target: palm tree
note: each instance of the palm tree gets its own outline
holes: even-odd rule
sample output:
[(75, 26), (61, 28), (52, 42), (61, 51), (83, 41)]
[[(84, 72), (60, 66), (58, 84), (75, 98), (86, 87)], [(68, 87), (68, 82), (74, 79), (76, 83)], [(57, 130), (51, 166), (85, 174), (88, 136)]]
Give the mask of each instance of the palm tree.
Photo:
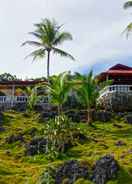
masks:
[(34, 109), (34, 107), (37, 103), (38, 100), (39, 102), (39, 96), (37, 94), (37, 90), (38, 86), (37, 85), (34, 87), (26, 87), (23, 89), (19, 88), (18, 87), (17, 92), (20, 93), (18, 92), (23, 93), (28, 97), (27, 100), (27, 111), (31, 111), (30, 112)]
[(36, 50), (27, 55), (33, 57), (33, 61), (34, 60), (42, 58), (47, 57), (47, 79), (49, 78), (50, 74), (50, 59), (51, 53), (57, 54), (61, 56), (71, 58), (69, 59), (75, 60), (73, 56), (70, 54), (58, 48), (57, 46), (61, 44), (65, 41), (68, 40), (72, 40), (72, 36), (69, 32), (65, 32), (61, 31), (62, 27), (57, 24), (55, 20), (52, 20), (52, 21), (46, 18), (47, 19), (42, 19), (42, 21), (40, 23), (36, 24), (35, 25), (36, 30), (34, 32), (30, 32), (30, 34), (34, 36), (36, 39), (33, 41), (27, 41), (22, 44), (22, 45), (26, 45), (26, 44), (37, 47), (37, 50)]
[(87, 123), (91, 123), (91, 109), (94, 105), (95, 107), (97, 96), (98, 98), (98, 93), (99, 95), (97, 88), (97, 81), (93, 76), (93, 72), (91, 71), (87, 74), (89, 75), (82, 75), (78, 73), (76, 73), (75, 89), (77, 93), (77, 96), (80, 102), (84, 107), (85, 109), (86, 107), (87, 117)]
[[(126, 32), (126, 33), (127, 39), (129, 35), (132, 31), (132, 22), (130, 23), (129, 23), (124, 32)], [(124, 3), (124, 9), (127, 9), (132, 7), (132, 1), (126, 1), (128, 2)]]
[(66, 102), (71, 89), (72, 84), (68, 82), (68, 78), (69, 74), (68, 72), (63, 72), (65, 73), (62, 73), (57, 76), (52, 76), (50, 80), (50, 84), (49, 82), (46, 86), (48, 90), (49, 94), (49, 99), (50, 103), (51, 103), (57, 106), (58, 108), (58, 114), (61, 115), (63, 110), (62, 107), (62, 105)]

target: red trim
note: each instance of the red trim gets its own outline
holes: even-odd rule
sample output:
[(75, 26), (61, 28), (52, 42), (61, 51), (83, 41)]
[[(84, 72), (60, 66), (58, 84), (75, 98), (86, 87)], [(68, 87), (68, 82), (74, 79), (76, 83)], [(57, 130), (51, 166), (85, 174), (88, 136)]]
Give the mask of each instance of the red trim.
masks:
[(0, 81), (0, 85), (33, 85), (41, 83), (48, 83), (45, 81), (31, 80), (33, 81)]

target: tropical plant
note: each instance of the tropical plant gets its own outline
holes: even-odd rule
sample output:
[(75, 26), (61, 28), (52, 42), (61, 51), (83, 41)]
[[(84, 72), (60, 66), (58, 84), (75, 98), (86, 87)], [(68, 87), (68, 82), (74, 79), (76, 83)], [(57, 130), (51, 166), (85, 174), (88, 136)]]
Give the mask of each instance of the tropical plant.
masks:
[(55, 117), (55, 119), (51, 119), (46, 125), (44, 130), (44, 134), (47, 140), (48, 144), (48, 149), (47, 149), (51, 157), (51, 152), (52, 154), (52, 156), (55, 157), (59, 154), (57, 153), (64, 153), (68, 147), (72, 144), (74, 139), (73, 134), (74, 136), (75, 131), (77, 131), (77, 128), (75, 126), (68, 117), (64, 115), (60, 115), (60, 116)]
[[(55, 182), (52, 176), (51, 172), (53, 172), (50, 168), (48, 169), (40, 175), (39, 179), (37, 183), (38, 184), (54, 184)], [(55, 171), (54, 170), (54, 172), (55, 172)]]
[(87, 123), (90, 123), (91, 121), (91, 109), (94, 105), (95, 107), (97, 96), (98, 98), (97, 82), (97, 81), (93, 76), (93, 72), (91, 71), (87, 74), (89, 75), (82, 75), (78, 73), (76, 73), (75, 88), (75, 89), (77, 93), (77, 97), (79, 101), (83, 106), (86, 110), (87, 114)]
[(4, 73), (0, 75), (0, 81), (15, 81), (13, 80), (17, 81), (15, 80), (21, 80), (17, 78), (16, 75), (12, 75), (9, 73)]
[[(132, 31), (132, 22), (130, 23), (129, 23), (124, 32), (126, 32), (126, 33), (127, 38)], [(128, 2), (124, 3), (124, 9), (127, 9), (132, 7), (132, 1), (126, 1)]]
[(23, 88), (19, 88), (18, 87), (17, 92), (21, 92), (25, 94), (27, 97), (27, 109), (28, 111), (32, 111), (33, 109), (40, 97), (37, 95), (37, 86), (33, 87), (28, 87), (21, 89)]
[(57, 54), (61, 56), (70, 58), (70, 59), (74, 60), (74, 57), (70, 54), (58, 48), (57, 46), (61, 44), (65, 41), (68, 40), (72, 40), (72, 36), (69, 32), (65, 32), (61, 31), (61, 30), (63, 26), (58, 25), (56, 21), (55, 20), (43, 19), (42, 20), (40, 23), (36, 24), (35, 25), (36, 30), (35, 31), (30, 33), (32, 35), (37, 39), (33, 41), (27, 41), (23, 43), (23, 45), (27, 45), (26, 44), (37, 47), (37, 50), (36, 50), (29, 54), (29, 56), (33, 57), (33, 61), (34, 60), (46, 57), (44, 56), (47, 56), (47, 78), (49, 78), (50, 74), (50, 59), (51, 53)]
[(58, 108), (58, 114), (61, 115), (63, 111), (62, 105), (66, 102), (72, 86), (72, 84), (68, 82), (68, 78), (69, 74), (68, 72), (65, 72), (58, 75), (59, 76), (54, 76), (50, 78), (50, 83), (47, 83), (46, 87), (47, 87), (49, 94), (49, 102), (52, 104), (57, 106)]

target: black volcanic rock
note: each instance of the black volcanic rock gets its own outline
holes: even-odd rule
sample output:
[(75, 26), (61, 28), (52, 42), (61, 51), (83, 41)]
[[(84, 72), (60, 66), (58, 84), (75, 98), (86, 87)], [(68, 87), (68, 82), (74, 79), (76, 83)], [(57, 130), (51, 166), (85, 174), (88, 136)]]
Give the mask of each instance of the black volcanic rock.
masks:
[(93, 173), (92, 181), (96, 184), (106, 184), (106, 182), (112, 179), (117, 175), (118, 169), (118, 165), (116, 161), (114, 160), (113, 156), (107, 155), (103, 157), (96, 162)]
[(26, 155), (31, 156), (38, 154), (42, 154), (46, 152), (47, 140), (45, 138), (41, 137), (39, 138), (33, 138), (30, 143), (29, 142), (26, 146)]
[(69, 184), (73, 184), (77, 179), (82, 178), (86, 178), (87, 180), (88, 176), (88, 167), (87, 169), (86, 165), (81, 165), (78, 161), (72, 160), (70, 161), (65, 162), (62, 166), (61, 166), (57, 169), (55, 179), (55, 184), (61, 184), (63, 183), (63, 179), (66, 178), (67, 178), (67, 179), (69, 183)]

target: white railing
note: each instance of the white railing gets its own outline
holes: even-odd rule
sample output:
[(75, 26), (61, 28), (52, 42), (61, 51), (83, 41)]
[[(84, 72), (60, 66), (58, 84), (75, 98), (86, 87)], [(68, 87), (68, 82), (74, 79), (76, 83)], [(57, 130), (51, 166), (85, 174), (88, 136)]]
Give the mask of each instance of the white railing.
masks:
[(112, 86), (108, 86), (104, 88), (104, 89), (100, 91), (100, 97), (103, 96), (108, 93), (118, 92), (122, 92), (129, 93), (127, 92), (131, 93), (130, 92), (132, 93), (132, 85), (110, 85)]
[[(0, 104), (9, 103), (15, 104), (16, 103), (26, 103), (28, 99), (28, 97), (26, 96), (0, 96)], [(44, 104), (48, 103), (48, 97), (46, 96), (43, 97), (42, 96), (38, 102), (39, 103), (43, 103)]]

